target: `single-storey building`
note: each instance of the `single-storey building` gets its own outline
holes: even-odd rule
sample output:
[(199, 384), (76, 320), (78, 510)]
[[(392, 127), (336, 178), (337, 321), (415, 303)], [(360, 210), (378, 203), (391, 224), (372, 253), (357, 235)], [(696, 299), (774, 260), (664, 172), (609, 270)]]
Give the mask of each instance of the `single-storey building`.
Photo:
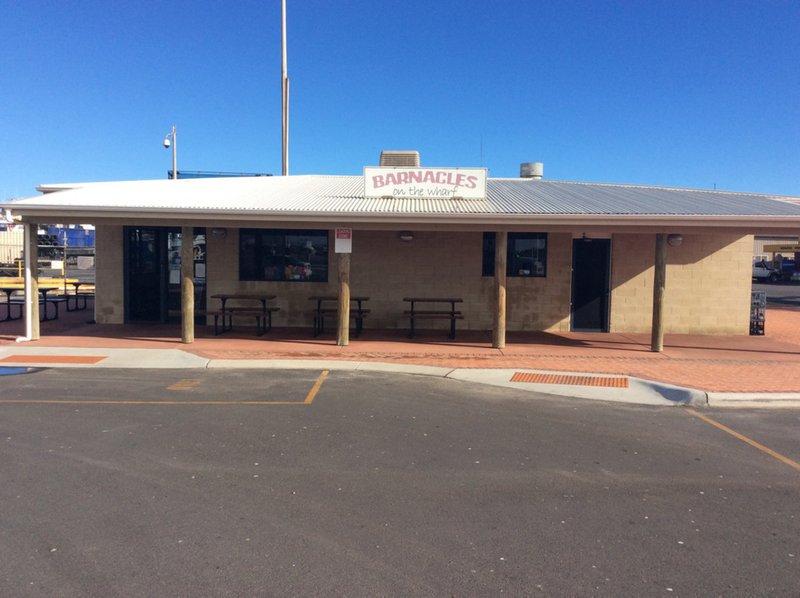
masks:
[[(488, 178), (484, 169), (420, 168), (415, 161), (398, 166), (388, 159), (380, 167), (365, 167), (363, 176), (315, 175), (131, 181), (40, 186), (42, 195), (3, 203), (22, 223), (92, 223), (96, 228), (96, 321), (98, 325), (183, 319), (184, 339), (191, 341), (195, 317), (216, 310), (215, 294), (253, 292), (274, 295), (273, 326), (312, 327), (312, 296), (369, 296), (368, 328), (403, 329), (409, 326), (407, 297), (461, 298), (459, 328), (494, 331), (495, 347), (504, 345), (506, 331), (542, 331), (653, 332), (655, 351), (663, 332), (705, 334), (749, 334), (753, 235), (796, 235), (800, 229), (799, 198), (718, 191), (544, 180), (538, 164), (523, 164), (520, 178)], [(419, 327), (448, 329), (449, 321), (434, 319), (418, 322)], [(338, 342), (348, 343), (347, 326), (340, 326)], [(195, 241), (182, 247), (179, 241), (191, 232)]]

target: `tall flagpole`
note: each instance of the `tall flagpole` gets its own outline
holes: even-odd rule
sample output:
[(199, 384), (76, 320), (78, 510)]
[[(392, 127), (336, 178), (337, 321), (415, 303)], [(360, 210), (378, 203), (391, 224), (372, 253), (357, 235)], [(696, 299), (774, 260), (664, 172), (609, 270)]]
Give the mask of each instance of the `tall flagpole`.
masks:
[(286, 21), (286, 0), (282, 0), (281, 5), (282, 15), (282, 74), (281, 78), (282, 96), (282, 176), (288, 175), (288, 133), (289, 119), (288, 115), (289, 111), (289, 85), (287, 60)]

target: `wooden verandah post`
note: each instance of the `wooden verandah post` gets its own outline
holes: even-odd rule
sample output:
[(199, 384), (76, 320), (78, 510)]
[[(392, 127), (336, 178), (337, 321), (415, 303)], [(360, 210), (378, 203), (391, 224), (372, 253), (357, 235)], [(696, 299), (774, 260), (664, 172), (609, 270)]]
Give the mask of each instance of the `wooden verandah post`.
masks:
[(181, 227), (181, 313), (182, 333), (181, 338), (182, 342), (188, 344), (193, 343), (195, 335), (194, 323), (194, 246), (193, 227)]
[(350, 304), (350, 253), (338, 253), (339, 257), (338, 280), (339, 284), (338, 295), (338, 319), (337, 346), (347, 346), (349, 342)]
[(495, 266), (494, 277), (495, 299), (495, 306), (493, 322), (493, 348), (504, 348), (506, 343), (506, 282), (507, 260), (507, 232), (497, 232), (495, 244)]
[(663, 311), (666, 276), (666, 267), (667, 235), (659, 232), (656, 236), (654, 270), (653, 305), (652, 331), (651, 338), (651, 351), (660, 353), (663, 349), (664, 333)]

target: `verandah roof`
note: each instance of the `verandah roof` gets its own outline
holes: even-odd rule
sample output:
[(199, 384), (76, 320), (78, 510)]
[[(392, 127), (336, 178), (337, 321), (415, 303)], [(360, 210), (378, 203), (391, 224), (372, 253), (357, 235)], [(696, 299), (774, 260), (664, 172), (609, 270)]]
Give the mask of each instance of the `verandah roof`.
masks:
[(586, 225), (599, 224), (626, 226), (638, 224), (680, 223), (686, 226), (719, 226), (757, 230), (800, 228), (800, 206), (789, 202), (800, 200), (794, 197), (718, 191), (625, 185), (517, 179), (489, 179), (486, 199), (478, 200), (451, 198), (422, 199), (412, 198), (365, 198), (361, 176), (300, 175), (284, 177), (249, 177), (201, 179), (128, 181), (41, 186), (42, 195), (0, 204), (25, 218), (59, 216), (87, 221), (108, 218), (190, 218), (195, 221), (221, 220), (247, 220), (397, 223), (429, 223), (454, 224), (474, 222), (491, 223), (527, 222)]

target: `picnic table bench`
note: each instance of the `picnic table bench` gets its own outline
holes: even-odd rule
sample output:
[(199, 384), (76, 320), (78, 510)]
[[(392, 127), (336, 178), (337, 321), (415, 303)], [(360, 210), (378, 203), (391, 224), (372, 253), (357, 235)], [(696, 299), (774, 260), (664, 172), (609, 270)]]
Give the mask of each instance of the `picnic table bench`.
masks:
[[(417, 320), (428, 320), (441, 319), (450, 321), (450, 338), (455, 339), (456, 333), (456, 321), (464, 318), (461, 311), (456, 310), (456, 304), (464, 302), (462, 298), (426, 297), (406, 297), (402, 301), (410, 303), (410, 309), (404, 311), (404, 316), (409, 318), (410, 326), (409, 338), (414, 338), (415, 334), (415, 324)], [(424, 305), (425, 309), (417, 309), (417, 304), (424, 304), (445, 304), (449, 304), (450, 309), (435, 309), (428, 306)]]
[[(338, 317), (338, 296), (334, 295), (326, 295), (324, 296), (312, 296), (308, 299), (317, 302), (315, 310), (312, 313), (314, 325), (313, 332), (315, 338), (324, 332), (325, 320), (326, 317)], [(363, 329), (363, 320), (371, 311), (363, 307), (363, 303), (369, 300), (369, 297), (359, 296), (350, 296), (351, 303), (356, 302), (355, 306), (351, 305), (350, 314), (350, 319), (355, 320), (356, 328), (354, 336), (359, 337)], [(334, 303), (333, 307), (328, 304)]]
[[(44, 321), (59, 319), (59, 304), (66, 302), (66, 298), (62, 296), (49, 297), (48, 293), (57, 289), (57, 287), (52, 287), (42, 286), (38, 289), (40, 294), (39, 303), (43, 308), (40, 319)], [(14, 293), (24, 291), (16, 285), (0, 287), (0, 290), (6, 294), (6, 316), (2, 321), (12, 320), (21, 318), (25, 300), (24, 296), (14, 296)], [(12, 316), (11, 311), (11, 306), (17, 306), (19, 311), (17, 316)], [(48, 304), (53, 306), (54, 315), (49, 318), (47, 308)]]
[[(77, 281), (68, 281), (74, 288), (74, 292), (71, 294), (67, 293), (65, 297), (66, 301), (66, 307), (67, 311), (75, 311), (87, 309), (87, 302), (89, 298), (94, 298), (95, 294), (93, 290), (80, 290), (80, 287), (88, 284), (93, 286), (93, 283), (88, 283), (84, 281)], [(69, 306), (71, 297), (74, 301), (74, 307)]]
[[(214, 317), (214, 324), (215, 336), (232, 329), (234, 316), (250, 316), (255, 318), (257, 336), (261, 336), (272, 328), (272, 313), (279, 311), (279, 307), (267, 305), (268, 301), (275, 299), (275, 295), (255, 293), (219, 293), (211, 296), (220, 300), (221, 306), (219, 310), (200, 312)], [(232, 305), (227, 305), (229, 300), (245, 302), (261, 302), (261, 309), (252, 306)], [(220, 319), (222, 326), (220, 332)]]

